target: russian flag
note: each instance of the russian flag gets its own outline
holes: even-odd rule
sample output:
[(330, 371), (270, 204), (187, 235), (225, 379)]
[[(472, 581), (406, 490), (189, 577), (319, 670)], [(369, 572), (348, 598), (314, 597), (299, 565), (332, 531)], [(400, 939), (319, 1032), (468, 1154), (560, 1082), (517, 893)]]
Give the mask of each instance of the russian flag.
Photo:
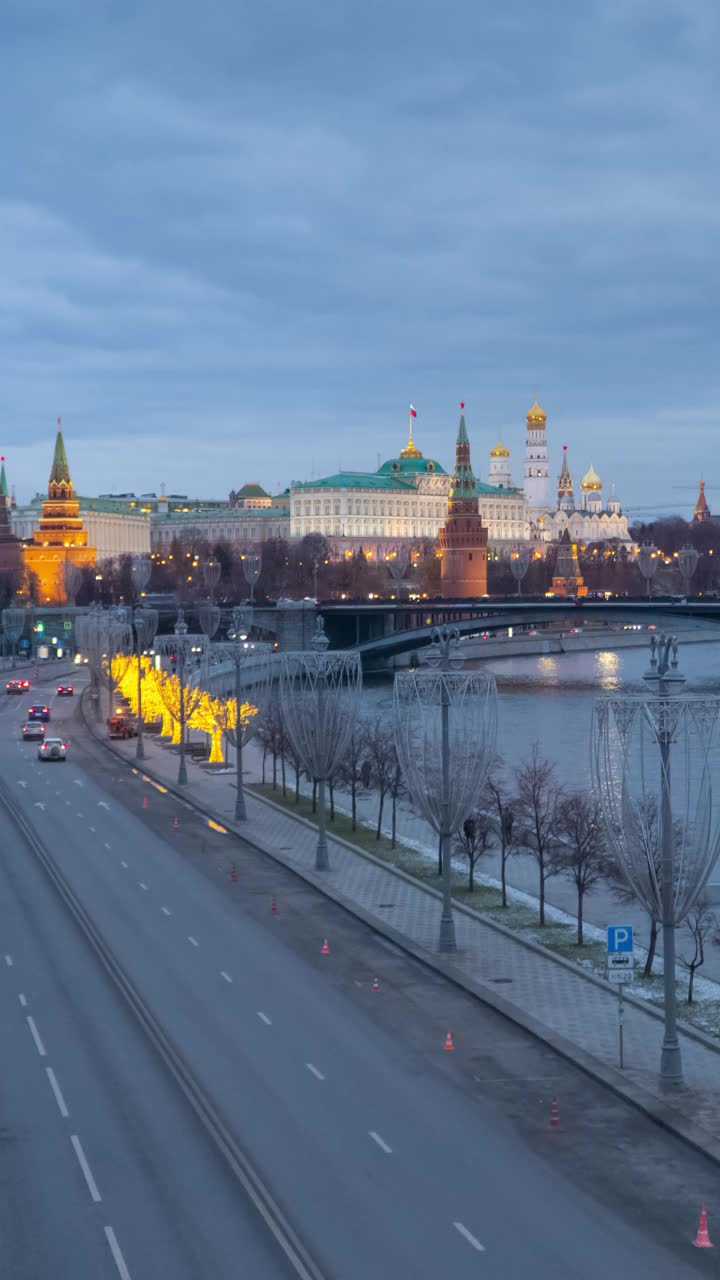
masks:
[(413, 405), (411, 404), (409, 408), (410, 415), (413, 419), (417, 417), (417, 413)]

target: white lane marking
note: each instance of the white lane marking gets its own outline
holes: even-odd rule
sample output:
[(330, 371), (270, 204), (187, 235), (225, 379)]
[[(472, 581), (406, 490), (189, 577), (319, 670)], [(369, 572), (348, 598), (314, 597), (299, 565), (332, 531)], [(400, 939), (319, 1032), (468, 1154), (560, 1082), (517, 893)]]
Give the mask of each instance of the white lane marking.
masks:
[(22, 780), (18, 780), (18, 785), (19, 785), (24, 788), (27, 786), (27, 782)]
[(63, 1095), (56, 1078), (54, 1072), (51, 1067), (46, 1067), (46, 1073), (54, 1095), (62, 1117), (66, 1119), (69, 1115), (69, 1111), (65, 1102)]
[(132, 1280), (114, 1232), (112, 1226), (106, 1225), (104, 1230), (112, 1256), (114, 1260), (119, 1274), (122, 1280)]
[(110, 850), (111, 849), (111, 845), (109, 843), (105, 842), (104, 846), (106, 850)]
[(7, 954), (5, 956), (5, 960), (6, 964), (9, 968), (13, 966), (13, 960), (11, 955)]
[(92, 826), (89, 827), (90, 832), (95, 833), (96, 829)]
[(161, 910), (164, 915), (168, 917), (171, 915), (171, 911), (167, 908), (163, 906), (162, 905)]
[(103, 801), (99, 801), (98, 803), (98, 807), (104, 808), (105, 810), (109, 811), (110, 805)]
[(73, 779), (73, 785), (77, 785), (81, 787), (83, 786), (82, 780), (78, 779)]
[(28, 1015), (26, 1019), (38, 1052), (40, 1056), (46, 1056), (46, 1051), (37, 1029), (36, 1025), (32, 1016)]
[(325, 1078), (323, 1074), (313, 1064), (309, 1062), (305, 1064), (307, 1069), (319, 1080), (323, 1081)]
[(121, 860), (121, 866), (126, 869), (127, 869), (128, 865), (124, 860)]
[(195, 938), (189, 934), (188, 939), (193, 946), (197, 948), (199, 944)]
[(71, 1135), (71, 1141), (84, 1176), (92, 1199), (96, 1203), (101, 1202), (101, 1196), (79, 1139), (76, 1135)]
[(147, 891), (148, 891), (148, 886), (143, 882), (139, 882), (139, 885), (142, 890)]
[(34, 803), (33, 807), (37, 807), (43, 811), (45, 811), (46, 807), (45, 803), (43, 802), (34, 802)]
[(485, 1248), (467, 1228), (460, 1222), (454, 1222), (453, 1224), (455, 1228), (467, 1241), (470, 1244), (479, 1252), (484, 1252)]
[(221, 975), (224, 980), (229, 983), (232, 983), (232, 979), (228, 973), (224, 971), (221, 971)]
[(78, 812), (76, 816), (81, 819), (85, 816), (80, 812)]
[(257, 1015), (259, 1018), (265, 1025), (270, 1026), (272, 1025), (271, 1019), (262, 1011), (258, 1011)]
[(24, 994), (20, 993), (18, 997), (20, 1003), (22, 1007), (27, 1007), (27, 1002), (26, 998)]
[(66, 805), (68, 805), (69, 806), (71, 802), (68, 800), (66, 800)]
[(393, 1149), (386, 1143), (378, 1133), (374, 1131), (369, 1131), (369, 1135), (386, 1154), (391, 1154)]

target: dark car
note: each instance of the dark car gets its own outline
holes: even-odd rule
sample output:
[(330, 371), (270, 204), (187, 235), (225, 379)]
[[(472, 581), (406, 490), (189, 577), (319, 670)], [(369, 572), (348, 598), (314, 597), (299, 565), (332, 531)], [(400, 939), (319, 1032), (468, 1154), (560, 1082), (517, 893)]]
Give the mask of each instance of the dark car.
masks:
[(67, 697), (74, 695), (74, 686), (70, 685), (59, 685), (57, 688), (57, 695)]
[(35, 721), (50, 722), (50, 710), (48, 706), (40, 705), (34, 705), (29, 708), (28, 713), (28, 721)]
[(11, 694), (20, 695), (30, 688), (30, 682), (26, 680), (12, 680), (7, 682), (6, 687), (6, 693)]
[(38, 740), (43, 741), (45, 736), (45, 728), (43, 724), (37, 721), (30, 721), (23, 726), (22, 733), (23, 740), (34, 741)]

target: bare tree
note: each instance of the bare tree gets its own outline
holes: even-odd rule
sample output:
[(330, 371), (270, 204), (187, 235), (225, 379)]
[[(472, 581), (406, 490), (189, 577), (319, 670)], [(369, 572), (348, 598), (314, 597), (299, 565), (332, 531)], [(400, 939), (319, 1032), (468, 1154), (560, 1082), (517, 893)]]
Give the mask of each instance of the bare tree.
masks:
[(391, 787), (395, 765), (395, 748), (393, 735), (382, 718), (378, 718), (369, 728), (367, 736), (367, 761), (370, 767), (369, 771), (370, 779), (377, 792), (378, 798), (378, 816), (376, 830), (376, 839), (381, 839), (383, 814), (385, 799)]
[(465, 819), (456, 839), (456, 848), (468, 861), (469, 873), (468, 886), (470, 893), (474, 892), (474, 879), (475, 867), (492, 843), (494, 835), (493, 825), (487, 815), (482, 812), (478, 812)]
[(366, 786), (367, 771), (364, 767), (367, 751), (366, 726), (364, 720), (358, 720), (349, 741), (348, 746), (340, 766), (340, 778), (350, 792), (351, 808), (352, 830), (355, 831), (357, 827), (357, 800), (360, 793)]
[(560, 808), (564, 793), (556, 778), (555, 766), (540, 754), (539, 743), (535, 742), (532, 747), (530, 755), (518, 771), (518, 793), (516, 808), (525, 830), (525, 838), (538, 866), (539, 878), (539, 923), (542, 928), (545, 924), (545, 899), (546, 881), (558, 871), (553, 852), (559, 833)]
[(395, 849), (397, 841), (397, 809), (398, 799), (403, 790), (403, 776), (400, 762), (395, 749), (393, 749), (393, 758), (391, 771), (390, 792), (392, 804), (391, 813), (391, 848)]
[[(660, 879), (662, 863), (659, 836), (658, 808), (656, 800), (652, 798), (647, 801), (642, 813), (628, 814), (628, 820), (634, 831), (634, 837), (639, 843), (655, 878)], [(624, 905), (638, 907), (638, 900), (616, 860), (611, 858), (608, 862), (607, 876), (616, 899)], [(648, 951), (642, 976), (651, 977), (660, 929), (660, 917), (652, 913), (648, 913), (649, 925), (649, 936)], [(675, 835), (681, 839), (682, 831), (678, 824)]]
[(678, 957), (682, 966), (689, 974), (689, 979), (687, 1001), (688, 1005), (693, 1004), (695, 972), (704, 964), (705, 956), (705, 943), (716, 934), (718, 927), (718, 918), (707, 901), (701, 898), (696, 903), (686, 921), (686, 926), (689, 932), (693, 951), (690, 957), (682, 955)]
[(487, 779), (486, 788), (488, 807), (494, 807), (497, 814), (501, 861), (501, 900), (503, 908), (507, 908), (507, 887), (506, 880), (507, 862), (514, 850), (512, 841), (514, 824), (514, 815), (510, 799), (499, 773), (502, 762), (498, 757), (494, 762), (493, 768)]
[(580, 947), (584, 944), (583, 925), (583, 911), (585, 895), (601, 880), (607, 877), (609, 859), (607, 851), (606, 830), (600, 806), (591, 793), (576, 791), (561, 802), (559, 817), (559, 829), (565, 842), (555, 857), (556, 865), (572, 879), (577, 893), (577, 942)]

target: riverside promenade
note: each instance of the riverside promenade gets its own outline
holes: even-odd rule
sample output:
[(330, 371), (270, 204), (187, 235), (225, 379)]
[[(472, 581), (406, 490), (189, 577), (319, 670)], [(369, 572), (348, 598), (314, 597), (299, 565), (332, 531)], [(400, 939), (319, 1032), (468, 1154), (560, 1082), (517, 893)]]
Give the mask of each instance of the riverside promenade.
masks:
[[(677, 1095), (662, 1095), (657, 1082), (664, 1023), (657, 1013), (631, 997), (625, 1001), (625, 1070), (618, 1068), (618, 999), (607, 983), (539, 946), (521, 939), (460, 903), (455, 912), (458, 952), (449, 959), (436, 952), (440, 910), (440, 895), (432, 888), (384, 864), (364, 850), (328, 833), (331, 870), (320, 874), (314, 870), (316, 829), (310, 822), (247, 790), (247, 823), (234, 823), (235, 783), (233, 770), (213, 772), (188, 760), (188, 786), (177, 787), (178, 753), (151, 736), (145, 738), (146, 757), (141, 772), (227, 829), (229, 861), (236, 835), (292, 870), (401, 947), (527, 1029), (720, 1163), (720, 1047), (692, 1028), (680, 1031), (687, 1088)], [(100, 729), (88, 716), (85, 727), (131, 768), (137, 768), (134, 741), (109, 743)]]

